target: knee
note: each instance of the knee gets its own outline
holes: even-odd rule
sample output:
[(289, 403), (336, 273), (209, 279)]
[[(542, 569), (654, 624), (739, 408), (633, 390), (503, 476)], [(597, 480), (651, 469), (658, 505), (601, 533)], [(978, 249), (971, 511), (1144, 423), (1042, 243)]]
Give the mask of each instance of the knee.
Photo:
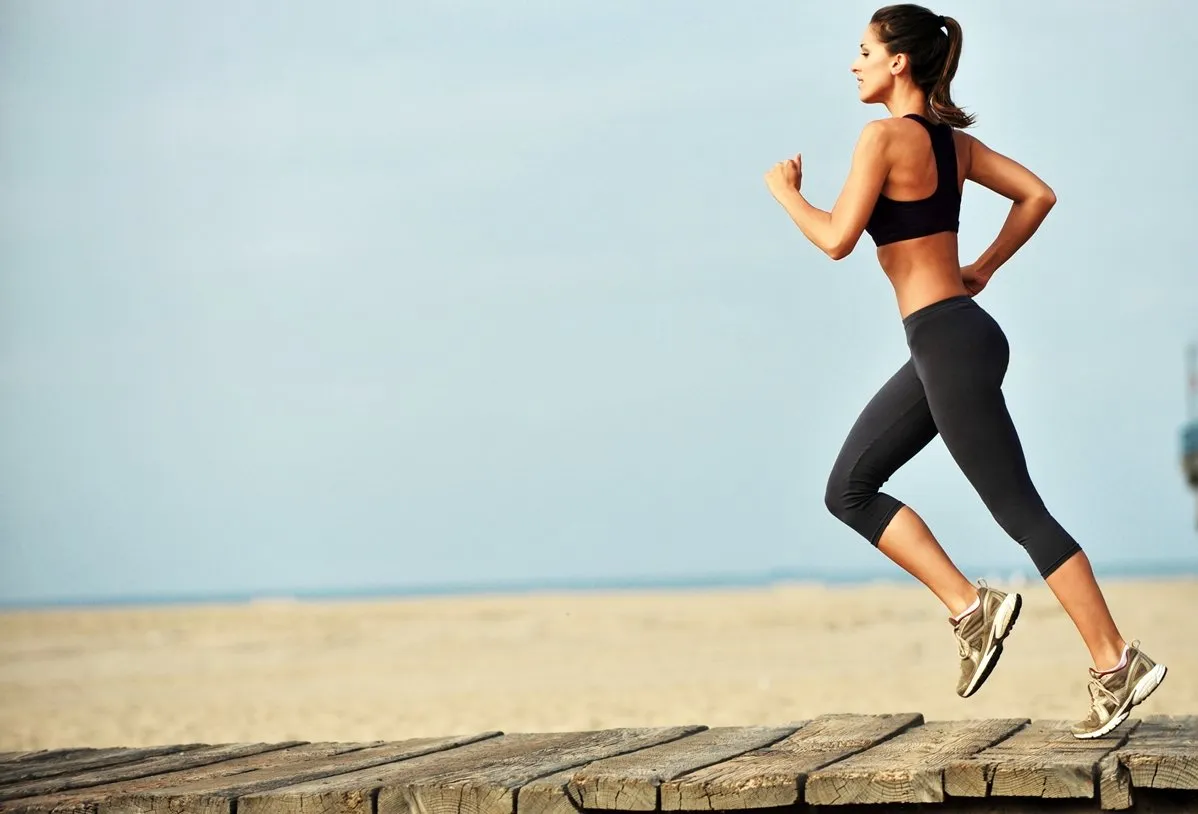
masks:
[(827, 481), (825, 489), (824, 502), (827, 509), (832, 515), (843, 522), (848, 523), (854, 508), (860, 501), (855, 499), (854, 491), (848, 477), (838, 469), (833, 469)]
[(1002, 530), (1013, 540), (1026, 547), (1055, 524), (1055, 522), (1041, 501), (1034, 496), (1020, 500), (985, 501), (992, 516)]

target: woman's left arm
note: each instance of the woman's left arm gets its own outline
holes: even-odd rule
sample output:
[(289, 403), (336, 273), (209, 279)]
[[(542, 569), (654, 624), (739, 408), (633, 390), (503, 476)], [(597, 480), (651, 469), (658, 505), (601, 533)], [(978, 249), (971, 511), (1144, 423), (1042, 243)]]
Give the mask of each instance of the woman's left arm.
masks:
[(886, 155), (887, 129), (883, 121), (872, 121), (865, 126), (854, 150), (850, 172), (840, 195), (830, 213), (811, 206), (801, 193), (801, 156), (779, 163), (766, 174), (766, 183), (773, 195), (808, 239), (835, 261), (850, 254), (864, 230), (889, 171)]

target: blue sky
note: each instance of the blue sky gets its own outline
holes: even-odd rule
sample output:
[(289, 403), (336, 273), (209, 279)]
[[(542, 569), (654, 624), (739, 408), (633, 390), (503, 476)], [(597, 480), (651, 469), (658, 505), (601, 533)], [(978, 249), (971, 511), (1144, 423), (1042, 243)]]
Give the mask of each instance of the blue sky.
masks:
[[(0, 602), (369, 589), (465, 582), (679, 578), (783, 569), (822, 574), (898, 570), (824, 511), (824, 478), (856, 413), (907, 354), (893, 295), (866, 238), (839, 264), (810, 247), (766, 192), (761, 175), (776, 160), (803, 152), (806, 194), (825, 209), (835, 200), (860, 126), (886, 110), (859, 104), (849, 67), (874, 4), (759, 1), (750, 6), (698, 0), (574, 2), (194, 2), (10, 0), (0, 8)], [(966, 45), (953, 96), (978, 116), (977, 137), (1042, 174), (1060, 200), (1041, 231), (978, 300), (1004, 325), (1014, 354), (1005, 389), (1037, 484), (1051, 509), (1105, 570), (1180, 562), (1198, 567), (1192, 503), (1178, 468), (1178, 429), (1185, 417), (1183, 346), (1198, 336), (1195, 124), (1198, 82), (1189, 60), (1198, 7), (1178, 0), (1078, 14), (1072, 1), (974, 2), (934, 8), (961, 20)], [(970, 575), (1031, 567), (1023, 550), (1003, 535), (937, 441), (886, 487), (920, 511)], [(1002, 225), (1005, 202), (977, 187), (967, 189), (960, 230), (963, 261), (973, 260)]]

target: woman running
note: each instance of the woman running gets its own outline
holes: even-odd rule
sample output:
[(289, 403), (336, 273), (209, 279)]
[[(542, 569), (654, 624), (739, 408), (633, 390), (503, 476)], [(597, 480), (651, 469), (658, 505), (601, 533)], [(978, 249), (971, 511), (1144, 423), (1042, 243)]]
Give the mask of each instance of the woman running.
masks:
[[(813, 207), (801, 194), (801, 156), (780, 162), (766, 174), (768, 188), (809, 241), (835, 260), (849, 255), (864, 230), (875, 241), (879, 263), (893, 285), (911, 357), (880, 389), (852, 426), (829, 476), (825, 500), (830, 512), (929, 588), (949, 611), (961, 659), (957, 693), (965, 698), (977, 691), (995, 665), (1021, 607), (1021, 596), (970, 583), (951, 561), (918, 514), (879, 488), (937, 435), (1003, 530), (1023, 547), (1076, 626), (1091, 655), (1091, 712), (1071, 728), (1076, 738), (1096, 738), (1116, 728), (1162, 681), (1167, 670), (1119, 634), (1084, 551), (1046, 508), (1030, 478), (1020, 441), (1000, 390), (1008, 364), (1008, 341), (997, 322), (972, 299), (1036, 230), (1055, 203), (1054, 191), (1032, 172), (961, 131), (974, 120), (951, 101), (950, 88), (961, 54), (962, 32), (958, 22), (911, 3), (880, 8), (865, 29), (859, 56), (852, 66), (861, 102), (884, 104), (891, 117), (866, 124), (857, 143), (847, 181), (830, 213)], [(957, 233), (963, 181), (970, 180), (1014, 202), (997, 238), (973, 264), (959, 265)]]

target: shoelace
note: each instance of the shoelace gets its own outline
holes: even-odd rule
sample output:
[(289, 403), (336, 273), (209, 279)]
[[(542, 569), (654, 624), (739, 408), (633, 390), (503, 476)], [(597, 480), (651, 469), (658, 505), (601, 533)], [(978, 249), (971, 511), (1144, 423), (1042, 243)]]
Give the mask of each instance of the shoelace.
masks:
[[(954, 635), (956, 636), (958, 644), (958, 651), (960, 658), (965, 659), (970, 657), (971, 649), (967, 641), (960, 633), (958, 628), (954, 628)], [(981, 589), (989, 588), (985, 579), (977, 579), (977, 584)], [(973, 613), (978, 613), (983, 611), (983, 607), (979, 606)]]
[(954, 634), (957, 640), (959, 656), (964, 659), (970, 656), (970, 648), (968, 643), (964, 637), (954, 629)]
[(1109, 704), (1117, 705), (1117, 698), (1098, 678), (1091, 678), (1088, 684), (1088, 688), (1091, 699), (1091, 708), (1098, 714), (1099, 720), (1104, 720), (1109, 714)]

